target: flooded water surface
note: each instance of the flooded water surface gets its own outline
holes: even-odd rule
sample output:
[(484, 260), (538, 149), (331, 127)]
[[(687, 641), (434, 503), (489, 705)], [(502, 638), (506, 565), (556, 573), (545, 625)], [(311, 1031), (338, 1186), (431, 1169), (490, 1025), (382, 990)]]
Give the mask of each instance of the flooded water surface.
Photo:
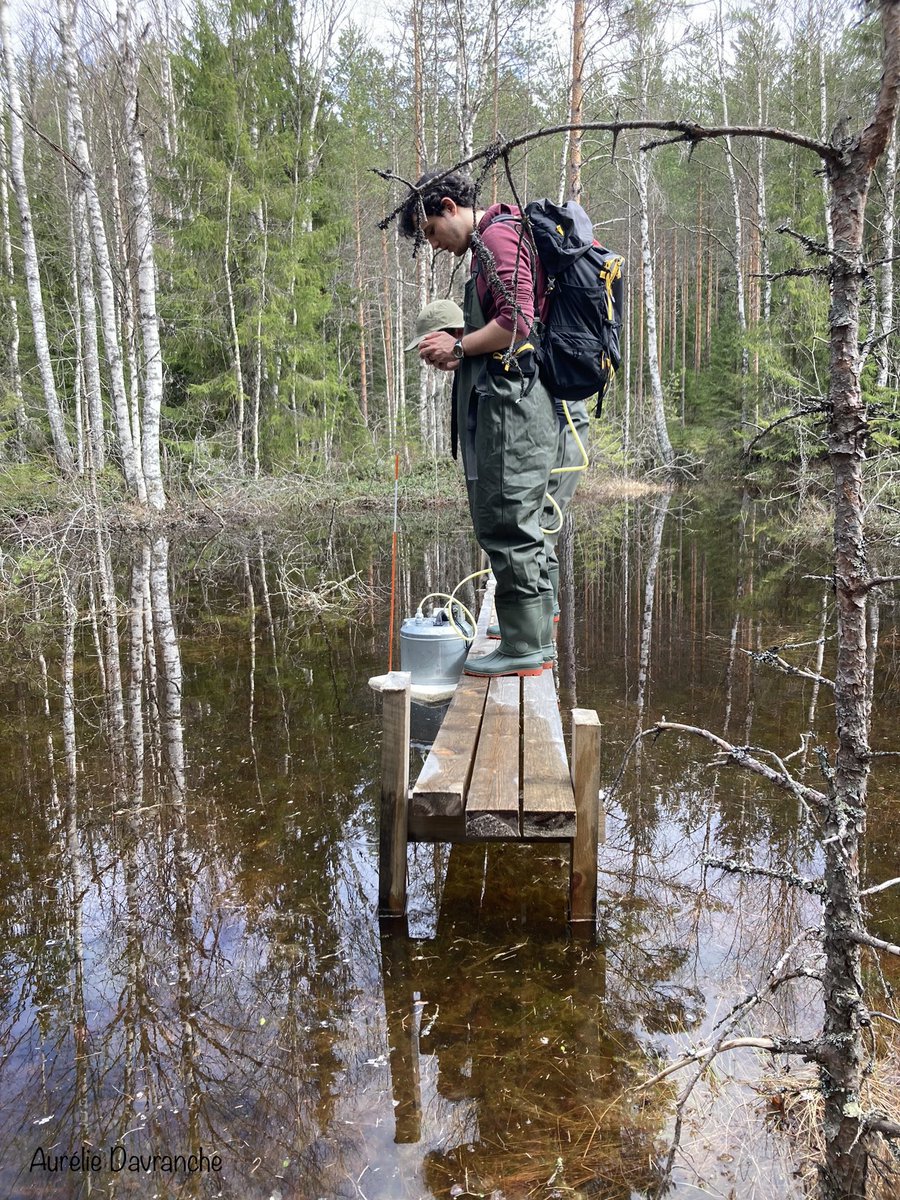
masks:
[[(595, 944), (570, 940), (566, 923), (568, 852), (562, 845), (418, 846), (409, 848), (410, 908), (403, 929), (376, 920), (380, 705), (366, 681), (387, 669), (390, 518), (316, 518), (308, 527), (198, 540), (84, 534), (5, 558), (0, 643), (0, 1194), (13, 1200), (99, 1196), (384, 1200), (463, 1197), (626, 1200), (652, 1194), (663, 1172), (689, 1072), (653, 1079), (683, 1050), (708, 1044), (717, 1032), (814, 1032), (821, 1018), (816, 981), (801, 977), (737, 1011), (780, 963), (813, 963), (819, 900), (781, 877), (820, 871), (815, 822), (800, 802), (717, 760), (713, 747), (694, 737), (635, 738), (663, 716), (780, 757), (803, 780), (821, 786), (820, 749), (833, 747), (832, 673), (835, 617), (825, 555), (786, 540), (776, 506), (748, 498), (671, 495), (578, 511), (564, 538), (558, 681), (562, 709), (596, 708), (602, 723), (608, 837), (600, 852), (600, 926)], [(785, 1063), (751, 1049), (725, 1054), (685, 1103), (673, 1196), (798, 1197), (801, 1140), (776, 1101)], [(447, 590), (480, 565), (461, 510), (404, 517), (398, 585), (404, 616), (431, 590)], [(899, 760), (885, 755), (873, 763), (865, 877), (873, 882), (900, 875), (895, 819)], [(889, 596), (873, 614), (874, 750), (897, 749), (898, 636)], [(891, 891), (871, 897), (874, 932), (900, 941), (899, 902)], [(435, 733), (435, 712), (413, 706), (414, 771)], [(725, 859), (771, 870), (772, 878), (716, 868)]]

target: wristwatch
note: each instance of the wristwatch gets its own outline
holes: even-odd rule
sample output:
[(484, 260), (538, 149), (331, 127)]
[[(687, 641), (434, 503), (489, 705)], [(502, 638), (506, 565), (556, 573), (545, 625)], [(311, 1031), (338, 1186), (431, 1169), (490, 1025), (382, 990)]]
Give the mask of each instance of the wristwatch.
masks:
[(461, 338), (457, 338), (453, 345), (452, 351), (454, 358), (461, 361), (465, 356)]

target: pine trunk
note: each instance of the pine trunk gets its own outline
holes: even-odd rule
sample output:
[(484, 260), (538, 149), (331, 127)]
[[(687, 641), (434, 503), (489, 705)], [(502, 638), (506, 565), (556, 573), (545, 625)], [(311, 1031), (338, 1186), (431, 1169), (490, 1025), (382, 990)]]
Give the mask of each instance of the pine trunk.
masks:
[[(584, 115), (585, 24), (586, 20), (586, 0), (574, 0), (572, 35), (572, 50), (570, 88), (570, 124), (579, 125), (583, 123)], [(582, 145), (583, 133), (575, 128), (569, 136), (567, 180), (568, 199), (580, 202), (582, 194), (582, 164), (583, 160)]]
[(824, 1034), (821, 1052), (825, 1147), (820, 1189), (827, 1200), (866, 1200), (868, 1152), (859, 1099), (863, 1068), (863, 1023), (866, 1019), (857, 938), (863, 929), (859, 860), (860, 842), (865, 831), (869, 764), (870, 675), (867, 610), (869, 571), (864, 524), (863, 469), (869, 417), (860, 384), (861, 359), (859, 337), (865, 209), (874, 166), (888, 144), (895, 119), (900, 88), (900, 6), (893, 0), (881, 4), (885, 44), (881, 90), (872, 119), (858, 140), (841, 146), (827, 169), (835, 255), (832, 261), (832, 303), (830, 315), (829, 455), (834, 485), (834, 576), (838, 618), (835, 713), (838, 746), (823, 824), (824, 868)]

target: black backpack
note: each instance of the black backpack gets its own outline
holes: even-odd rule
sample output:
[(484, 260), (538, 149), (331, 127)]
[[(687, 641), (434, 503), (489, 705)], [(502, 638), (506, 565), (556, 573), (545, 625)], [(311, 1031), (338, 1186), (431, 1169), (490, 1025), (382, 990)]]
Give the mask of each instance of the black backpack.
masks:
[[(526, 236), (536, 250), (547, 279), (548, 311), (541, 331), (538, 355), (540, 379), (553, 397), (562, 400), (584, 400), (596, 394), (598, 417), (609, 380), (621, 362), (620, 343), (624, 295), (622, 272), (624, 259), (595, 242), (591, 220), (579, 203), (570, 200), (561, 206), (545, 198), (528, 203), (524, 209)], [(495, 220), (518, 219), (501, 213)]]

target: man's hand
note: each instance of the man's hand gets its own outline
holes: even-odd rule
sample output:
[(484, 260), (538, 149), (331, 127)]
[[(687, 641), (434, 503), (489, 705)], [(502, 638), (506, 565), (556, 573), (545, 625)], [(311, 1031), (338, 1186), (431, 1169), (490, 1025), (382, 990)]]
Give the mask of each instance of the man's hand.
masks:
[(425, 336), (419, 346), (420, 358), (433, 367), (446, 371), (458, 369), (459, 361), (452, 352), (456, 340), (453, 335), (444, 331), (436, 331)]

